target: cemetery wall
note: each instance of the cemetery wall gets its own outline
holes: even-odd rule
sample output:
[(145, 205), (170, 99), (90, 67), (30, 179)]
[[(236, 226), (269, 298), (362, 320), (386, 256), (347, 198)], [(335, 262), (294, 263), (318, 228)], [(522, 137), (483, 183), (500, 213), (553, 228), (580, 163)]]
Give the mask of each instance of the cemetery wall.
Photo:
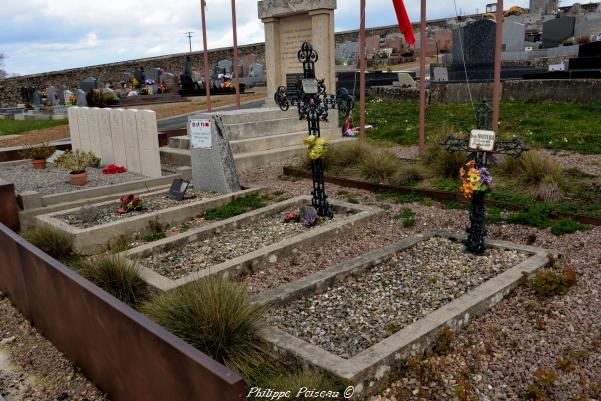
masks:
[[(502, 83), (502, 101), (541, 101), (564, 102), (577, 102), (586, 103), (598, 101), (601, 88), (601, 80), (588, 79), (580, 80), (508, 80)], [(427, 93), (428, 100), (433, 103), (469, 103), (470, 99), (467, 83), (440, 83), (432, 82)], [(368, 95), (383, 99), (401, 101), (414, 100), (418, 98), (418, 91), (397, 87), (373, 87), (368, 91)], [(492, 82), (471, 82), (469, 88), (473, 99), (492, 99)]]
[(182, 401), (201, 399), (205, 401), (242, 401), (244, 392), (244, 382), (238, 375), (199, 351), (94, 285), (24, 240), (0, 223), (0, 285), (0, 289), (26, 318), (73, 363), (78, 365), (86, 372), (86, 376), (113, 400), (159, 400)]

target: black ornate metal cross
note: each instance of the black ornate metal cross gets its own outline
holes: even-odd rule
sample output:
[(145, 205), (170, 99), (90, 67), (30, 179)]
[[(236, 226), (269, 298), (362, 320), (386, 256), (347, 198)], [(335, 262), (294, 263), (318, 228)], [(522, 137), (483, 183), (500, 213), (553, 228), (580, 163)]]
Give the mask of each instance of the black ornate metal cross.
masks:
[[(326, 93), (324, 80), (317, 80), (315, 74), (315, 64), (318, 59), (318, 54), (310, 43), (304, 42), (298, 53), (298, 59), (303, 65), (303, 79), (299, 79), (296, 85), (296, 91), (288, 92), (285, 86), (280, 86), (274, 96), (275, 101), (282, 111), (287, 111), (291, 105), (298, 107), (299, 119), (308, 121), (308, 135), (320, 136), (320, 122), (328, 122), (328, 110), (338, 108), (343, 114), (348, 115), (354, 106), (354, 100), (345, 89), (341, 89), (334, 95)], [(322, 157), (311, 161), (313, 182), (312, 205), (317, 211), (320, 216), (333, 217), (333, 211), (327, 200), (324, 181), (324, 165)]]
[[(496, 164), (495, 154), (502, 154), (517, 158), (524, 152), (529, 149), (518, 138), (508, 142), (496, 142), (493, 152), (482, 151), (470, 149), (468, 141), (454, 136), (448, 136), (441, 145), (450, 153), (461, 151), (464, 152), (469, 152), (466, 162), (475, 161), (475, 168), (487, 167), (488, 163)], [(466, 242), (466, 249), (470, 252), (479, 255), (483, 254), (486, 248), (485, 239), (487, 233), (485, 223), (486, 218), (485, 197), (486, 192), (482, 191), (475, 191), (472, 196), (470, 214), (470, 225), (466, 230), (468, 234), (468, 238)]]

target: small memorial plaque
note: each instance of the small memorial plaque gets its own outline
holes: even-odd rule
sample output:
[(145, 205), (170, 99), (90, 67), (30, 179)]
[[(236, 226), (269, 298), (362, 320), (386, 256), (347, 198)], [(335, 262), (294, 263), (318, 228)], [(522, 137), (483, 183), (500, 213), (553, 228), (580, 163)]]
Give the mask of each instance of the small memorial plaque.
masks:
[(177, 179), (172, 182), (171, 187), (169, 191), (169, 196), (173, 199), (178, 201), (182, 201), (184, 199), (186, 191), (187, 191), (191, 182), (181, 179)]
[(472, 130), (471, 133), (469, 143), (469, 148), (473, 150), (488, 152), (493, 152), (495, 145), (495, 132), (487, 130)]
[(303, 79), (302, 82), (303, 92), (306, 94), (317, 94), (318, 92), (318, 83), (317, 79)]
[(191, 119), (189, 123), (190, 127), (191, 147), (196, 148), (211, 149), (212, 147), (211, 120), (206, 119)]

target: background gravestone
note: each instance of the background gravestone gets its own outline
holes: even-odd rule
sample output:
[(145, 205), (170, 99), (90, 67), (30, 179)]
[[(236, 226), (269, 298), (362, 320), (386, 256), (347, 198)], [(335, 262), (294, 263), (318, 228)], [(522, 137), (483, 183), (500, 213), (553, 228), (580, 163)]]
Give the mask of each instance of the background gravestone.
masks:
[(146, 75), (146, 80), (150, 79), (154, 81), (155, 83), (159, 83), (161, 72), (160, 68), (152, 68)]
[(523, 52), (525, 47), (525, 40), (526, 28), (525, 24), (506, 18), (504, 22), (503, 31), (503, 51), (510, 52)]
[(64, 97), (64, 93), (67, 89), (68, 88), (64, 85), (60, 85), (57, 93), (59, 101), (59, 104), (64, 105), (66, 104), (66, 100)]
[(543, 23), (543, 30), (542, 34), (543, 48), (550, 48), (562, 45), (564, 41), (574, 35), (574, 31), (576, 18), (568, 16), (562, 16), (562, 17), (549, 20)]
[(77, 106), (84, 107), (88, 106), (87, 105), (86, 93), (84, 90), (80, 89), (78, 89), (76, 93), (77, 102)]
[(33, 105), (41, 105), (42, 101), (42, 96), (40, 92), (39, 91), (35, 91), (32, 97)]
[(79, 89), (83, 90), (86, 94), (91, 91), (98, 88), (98, 83), (96, 78), (94, 77), (90, 77), (83, 79), (79, 84)]
[(212, 114), (205, 114), (191, 117), (189, 119), (201, 119), (210, 125), (209, 127), (204, 126), (204, 134), (199, 137), (188, 122), (188, 131), (191, 141), (192, 181), (195, 188), (207, 191), (213, 191), (221, 193), (229, 193), (239, 191), (241, 188), (238, 174), (228, 139), (224, 134), (225, 130), (222, 121), (220, 117)]
[(134, 76), (135, 78), (138, 82), (143, 83), (145, 80), (144, 72), (142, 68), (138, 67), (137, 67), (134, 72)]
[(49, 86), (47, 89), (47, 103), (51, 105), (51, 106), (55, 106), (59, 104), (56, 88), (53, 86)]
[(459, 29), (453, 31), (453, 64), (462, 64), (465, 56), (465, 65), (494, 65), (495, 53), (496, 22), (488, 19), (484, 19), (476, 22), (470, 23)]
[(432, 77), (432, 81), (435, 82), (445, 82), (449, 80), (449, 78), (448, 71), (446, 67), (436, 66), (434, 68), (433, 66)]

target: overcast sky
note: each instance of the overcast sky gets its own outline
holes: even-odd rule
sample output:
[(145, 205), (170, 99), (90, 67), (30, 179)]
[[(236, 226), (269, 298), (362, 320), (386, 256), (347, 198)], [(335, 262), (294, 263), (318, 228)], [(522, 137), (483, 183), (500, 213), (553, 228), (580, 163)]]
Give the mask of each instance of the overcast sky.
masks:
[[(0, 0), (0, 51), (7, 55), (4, 68), (10, 73), (29, 74), (188, 51), (188, 38), (183, 34), (188, 31), (194, 31), (192, 50), (202, 50), (202, 41), (200, 30), (200, 0), (87, 0)], [(208, 43), (210, 48), (232, 46), (230, 0), (207, 0)], [(237, 0), (238, 34), (240, 45), (264, 41), (262, 24), (257, 16), (257, 0)], [(396, 21), (391, 0), (367, 0), (367, 27), (392, 24)], [(338, 9), (336, 13), (336, 31), (357, 29), (359, 24), (359, 0), (338, 0)], [(455, 15), (453, 1), (429, 0), (428, 18), (439, 18)], [(464, 14), (483, 10), (491, 0), (456, 0), (458, 9)], [(419, 19), (419, 0), (405, 0), (412, 21)], [(528, 7), (528, 0), (505, 1), (507, 9), (513, 5)]]

